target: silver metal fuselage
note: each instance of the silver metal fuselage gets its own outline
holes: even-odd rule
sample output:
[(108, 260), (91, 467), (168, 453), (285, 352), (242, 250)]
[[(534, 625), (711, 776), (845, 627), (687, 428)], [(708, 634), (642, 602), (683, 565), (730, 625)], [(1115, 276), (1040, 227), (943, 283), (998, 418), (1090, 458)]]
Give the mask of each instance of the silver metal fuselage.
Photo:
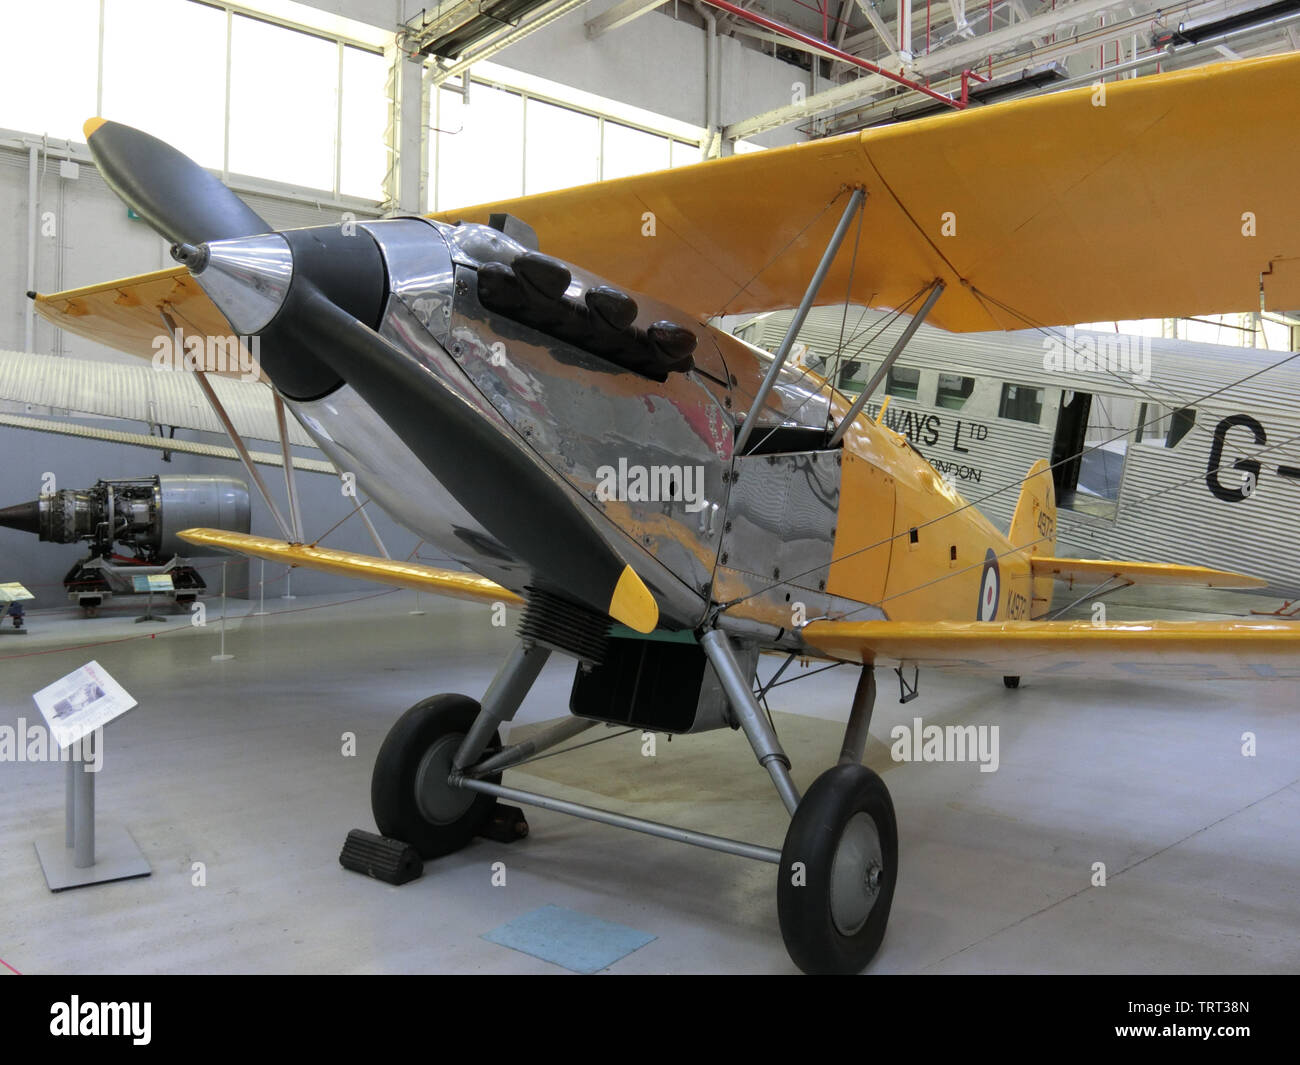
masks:
[[(483, 308), (477, 297), (477, 270), (487, 262), (510, 263), (526, 249), (496, 229), (477, 225), (448, 226), (417, 217), (361, 224), (382, 251), (390, 289), (379, 333), (411, 356), (489, 423), (527, 453), (656, 596), (664, 625), (696, 627), (708, 609), (720, 556), (728, 556), (728, 506), (738, 464), (732, 460), (737, 410), (745, 410), (771, 357), (727, 336), (724, 349), (715, 331), (638, 294), (637, 327), (668, 319), (697, 334), (694, 371), (670, 374), (662, 384)], [(360, 489), (402, 525), (475, 571), (521, 594), (534, 580), (525, 563), (501, 544), (432, 474), (377, 413), (346, 383), (321, 399), (286, 403), (339, 470), (354, 473)], [(750, 468), (742, 550), (754, 558), (726, 557), (730, 588), (772, 586), (772, 558), (789, 531), (784, 499), (794, 465), (746, 461)], [(816, 492), (798, 497), (799, 535), (809, 553), (793, 569), (802, 571), (829, 564), (838, 498), (838, 472), (826, 470)], [(829, 400), (792, 371), (785, 371), (757, 424), (825, 428)], [(834, 607), (821, 576), (767, 590), (765, 599), (782, 610), (760, 627), (769, 637), (781, 630), (791, 587), (818, 600), (809, 606), (812, 616)], [(676, 498), (600, 491), (613, 472), (639, 469), (677, 485)], [(762, 515), (760, 477), (773, 477), (779, 503), (774, 514)], [(603, 282), (572, 265), (570, 297)], [(697, 480), (696, 491), (687, 499), (677, 472)], [(475, 463), (467, 446), (464, 463)]]

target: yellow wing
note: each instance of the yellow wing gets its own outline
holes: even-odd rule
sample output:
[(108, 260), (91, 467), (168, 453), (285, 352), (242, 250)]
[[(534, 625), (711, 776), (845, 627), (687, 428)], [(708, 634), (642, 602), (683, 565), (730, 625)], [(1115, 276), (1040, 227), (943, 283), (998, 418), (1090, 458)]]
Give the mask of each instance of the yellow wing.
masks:
[[(36, 312), (56, 326), (121, 351), (143, 358), (151, 358), (157, 350), (156, 341), (167, 334), (160, 312), (166, 310), (186, 334), (193, 336), (229, 336), (235, 331), (185, 267), (176, 267), (46, 295), (37, 295), (34, 300)], [(239, 376), (237, 369), (229, 375)]]
[[(494, 211), (514, 213), (536, 229), (543, 250), (703, 319), (721, 312), (762, 311), (796, 306), (836, 223), (847, 185), (866, 188), (860, 255), (841, 253), (821, 289), (823, 302), (842, 302), (853, 263), (852, 302), (896, 308), (937, 277), (948, 283), (929, 320), (952, 331), (968, 331), (1261, 309), (1289, 309), (1300, 305), (1300, 220), (1291, 192), (1300, 164), (1300, 140), (1278, 135), (1300, 111), (1300, 53), (1195, 68), (1109, 84), (1103, 98), (1089, 88), (965, 111), (672, 170), (441, 213), (441, 220), (486, 222)], [(37, 311), (55, 324), (133, 354), (149, 355), (164, 301), (184, 313), (183, 327), (199, 332), (231, 332), (211, 303), (179, 268), (37, 298)], [(1240, 143), (1268, 143), (1243, 163)]]
[(1267, 679), (1300, 677), (1300, 623), (1241, 621), (1152, 621), (1115, 623), (1010, 621), (1006, 622), (851, 622), (817, 621), (801, 630), (806, 644), (830, 657), (853, 662), (896, 661), (953, 671), (998, 674), (1006, 676), (1033, 675), (1179, 679)]
[(1268, 582), (1257, 577), (1192, 565), (1065, 558), (1037, 556), (1028, 559), (1034, 578), (1052, 577), (1072, 583), (1081, 582), (1096, 586), (1109, 579), (1119, 579), (1128, 584), (1179, 586), (1231, 589), (1264, 588)]
[[(435, 218), (485, 222), (493, 211), (515, 214), (536, 229), (542, 250), (699, 316), (790, 307), (798, 303), (845, 202), (822, 211), (844, 186), (863, 185), (868, 193), (850, 299), (873, 306), (897, 307), (936, 277), (948, 283), (929, 320), (953, 332), (1259, 309), (1261, 282), (1268, 308), (1300, 306), (1300, 213), (1294, 209), (1294, 180), (1300, 169), (1300, 140), (1277, 136), (1300, 112), (1300, 54), (1220, 64), (1108, 84), (1103, 98), (1087, 88), (980, 108), (673, 170), (448, 212)], [(843, 301), (852, 260), (850, 238), (821, 289), (823, 302)], [(1240, 143), (1269, 144), (1243, 162)]]
[(441, 569), (416, 562), (393, 560), (333, 549), (290, 543), (269, 538), (214, 529), (197, 528), (179, 532), (180, 538), (194, 544), (225, 549), (256, 558), (406, 588), (416, 589), (461, 599), (522, 605), (523, 600), (514, 593), (491, 581), (470, 573)]

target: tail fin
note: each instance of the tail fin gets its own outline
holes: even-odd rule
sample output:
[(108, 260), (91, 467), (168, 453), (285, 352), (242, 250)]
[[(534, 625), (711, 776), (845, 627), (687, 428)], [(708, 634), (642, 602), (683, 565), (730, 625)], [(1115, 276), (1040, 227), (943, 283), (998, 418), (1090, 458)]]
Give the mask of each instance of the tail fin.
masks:
[(1053, 478), (1048, 460), (1040, 459), (1029, 470), (1022, 484), (1022, 490), (1011, 522), (1008, 537), (1014, 546), (1027, 548), (1032, 555), (1054, 556), (1056, 541), (1056, 507)]
[[(1030, 556), (1053, 556), (1055, 552), (1057, 524), (1054, 484), (1050, 465), (1046, 459), (1040, 459), (1030, 469), (1025, 477), (1007, 537), (1015, 547), (1024, 548)], [(1054, 580), (1049, 576), (1033, 579), (1031, 618), (1042, 617), (1050, 610)]]

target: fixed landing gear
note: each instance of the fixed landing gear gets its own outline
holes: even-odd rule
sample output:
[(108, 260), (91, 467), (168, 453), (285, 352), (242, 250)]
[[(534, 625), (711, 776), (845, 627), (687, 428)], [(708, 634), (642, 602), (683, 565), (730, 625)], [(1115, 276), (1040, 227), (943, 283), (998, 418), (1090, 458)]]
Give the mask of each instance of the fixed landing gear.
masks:
[[(489, 821), (496, 803), (496, 797), (462, 787), (458, 777), (487, 754), (491, 759), (501, 748), (498, 726), (512, 718), (551, 653), (545, 647), (520, 644), (506, 660), (480, 703), (464, 695), (446, 694), (434, 695), (412, 706), (391, 728), (378, 753), (372, 774), (371, 795), (372, 812), (380, 834), (412, 844), (426, 860), (451, 854), (467, 845)], [(489, 766), (478, 778), (487, 785), (500, 785), (500, 769)]]
[(817, 778), (796, 809), (783, 846), (777, 896), (779, 925), (789, 956), (803, 972), (813, 974), (853, 974), (861, 971), (874, 957), (884, 937), (896, 884), (898, 839), (894, 808), (885, 784), (877, 774), (861, 764), (839, 764)]
[[(381, 835), (412, 844), (425, 860), (453, 853), (469, 843), (490, 818), (496, 799), (449, 785), (455, 755), (480, 712), (480, 703), (463, 695), (443, 694), (424, 699), (407, 710), (388, 733), (378, 753), (372, 775), (371, 796), (373, 815)], [(500, 739), (494, 732), (488, 749), (500, 748)]]
[(701, 633), (699, 644), (727, 698), (733, 722), (743, 731), (760, 766), (768, 772), (791, 821), (781, 850), (611, 811), (501, 785), (501, 773), (598, 725), (596, 720), (568, 717), (524, 741), (502, 748), (497, 728), (513, 718), (551, 652), (547, 645), (524, 638), (507, 657), (480, 703), (462, 695), (436, 695), (409, 709), (391, 730), (378, 755), (372, 781), (372, 806), (380, 833), (412, 844), (426, 860), (453, 853), (484, 831), (498, 800), (532, 806), (774, 865), (778, 868), (777, 906), (780, 931), (792, 961), (806, 973), (844, 974), (862, 971), (875, 956), (885, 935), (897, 878), (898, 834), (892, 801), (882, 778), (862, 764), (876, 691), (873, 667), (863, 666), (836, 765), (818, 777), (802, 798), (790, 774), (790, 763), (767, 716), (761, 711), (752, 689), (753, 671), (741, 665), (743, 647), (718, 628)]

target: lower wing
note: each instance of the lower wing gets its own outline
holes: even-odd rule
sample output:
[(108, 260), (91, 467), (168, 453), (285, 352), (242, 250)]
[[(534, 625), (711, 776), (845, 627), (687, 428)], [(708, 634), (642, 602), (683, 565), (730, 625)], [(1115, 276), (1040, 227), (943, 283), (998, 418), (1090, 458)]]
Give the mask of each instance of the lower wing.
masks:
[(395, 560), (321, 547), (290, 543), (281, 540), (221, 530), (198, 528), (181, 531), (178, 536), (189, 543), (220, 548), (256, 558), (404, 588), (416, 589), (468, 600), (505, 603), (514, 606), (522, 605), (522, 599), (514, 593), (490, 580), (470, 573), (441, 569), (416, 562)]

